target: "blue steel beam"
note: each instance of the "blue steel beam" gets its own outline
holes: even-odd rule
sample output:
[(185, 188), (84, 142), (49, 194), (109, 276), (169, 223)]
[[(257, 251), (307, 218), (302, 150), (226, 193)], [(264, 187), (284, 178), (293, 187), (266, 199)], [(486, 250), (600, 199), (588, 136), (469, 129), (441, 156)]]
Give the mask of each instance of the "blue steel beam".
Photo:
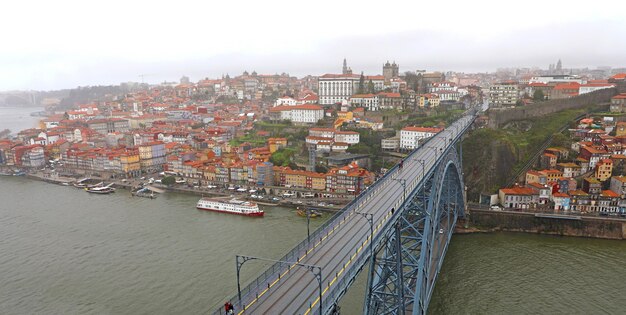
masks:
[[(278, 313), (309, 314), (317, 313), (321, 308), (324, 314), (332, 314), (336, 302), (341, 298), (370, 258), (370, 244), (376, 248), (370, 275), (371, 288), (382, 288), (371, 294), (367, 309), (373, 309), (371, 305), (396, 305), (392, 309), (414, 313), (421, 309), (426, 309), (438, 271), (457, 217), (464, 207), (464, 200), (458, 160), (454, 148), (475, 117), (475, 112), (470, 111), (449, 127), (447, 132), (436, 135), (422, 145), (432, 147), (431, 152), (422, 148), (413, 151), (405, 160), (403, 171), (396, 166), (310, 235), (310, 243), (305, 240), (279, 260), (319, 266), (324, 270), (323, 306), (318, 295), (317, 284), (301, 270), (282, 264), (275, 264), (241, 290), (241, 300), (236, 296), (230, 301), (237, 305), (241, 305), (236, 314)], [(369, 224), (357, 214), (372, 214), (373, 240)], [(220, 307), (214, 314), (221, 314), (224, 309)], [(440, 227), (446, 227), (444, 233), (439, 233)]]
[(438, 163), (425, 182), (410, 193), (410, 198), (399, 210), (399, 216), (395, 223), (396, 228), (385, 230), (385, 241), (377, 249), (374, 270), (368, 281), (370, 295), (366, 301), (364, 312), (368, 314), (425, 314), (442, 261), (457, 218), (463, 215), (465, 201), (459, 159), (454, 148), (449, 146), (444, 157), (440, 158)]

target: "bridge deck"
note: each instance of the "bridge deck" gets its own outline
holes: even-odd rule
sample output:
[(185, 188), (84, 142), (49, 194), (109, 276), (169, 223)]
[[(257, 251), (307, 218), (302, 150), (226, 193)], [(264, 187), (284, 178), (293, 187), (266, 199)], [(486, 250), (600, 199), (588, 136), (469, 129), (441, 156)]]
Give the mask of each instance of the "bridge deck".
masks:
[[(376, 235), (392, 215), (392, 208), (398, 209), (403, 203), (405, 194), (401, 181), (406, 181), (406, 194), (408, 195), (422, 180), (422, 164), (416, 160), (424, 160), (426, 173), (437, 163), (437, 159), (451, 142), (447, 139), (456, 139), (474, 119), (469, 116), (465, 116), (432, 138), (425, 147), (421, 147), (406, 158), (402, 169), (396, 169), (379, 184), (375, 188), (366, 190), (353, 208), (346, 211), (329, 230), (326, 236), (311, 241), (309, 251), (301, 256), (299, 262), (303, 264), (321, 266), (323, 279), (322, 292), (325, 307), (327, 303), (324, 297), (342, 277), (346, 269), (361, 255), (369, 255), (370, 227), (368, 221), (354, 211), (373, 214), (374, 224), (374, 235)], [(268, 284), (269, 288), (260, 292), (258, 297), (254, 296), (243, 298), (242, 304), (246, 309), (237, 309), (237, 314), (310, 314), (319, 313), (319, 285), (313, 274), (304, 268), (292, 265), (279, 279)]]

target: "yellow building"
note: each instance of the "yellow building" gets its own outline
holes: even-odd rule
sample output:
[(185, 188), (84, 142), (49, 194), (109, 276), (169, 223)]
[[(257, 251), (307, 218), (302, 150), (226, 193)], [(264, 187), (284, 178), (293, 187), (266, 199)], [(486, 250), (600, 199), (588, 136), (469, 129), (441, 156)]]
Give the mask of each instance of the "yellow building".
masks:
[(434, 94), (421, 94), (423, 95), (419, 95), (417, 100), (419, 105), (419, 107), (426, 107), (427, 105), (431, 108), (440, 106), (440, 100), (438, 95)]
[(311, 189), (318, 190), (322, 190), (322, 191), (326, 189), (326, 175), (320, 173), (320, 174), (312, 176), (311, 175), (312, 184)]
[(284, 175), (285, 181), (283, 185), (298, 188), (303, 188), (315, 190), (326, 190), (326, 174), (313, 172), (309, 171), (293, 170), (287, 169), (289, 170), (284, 170)]
[(547, 183), (547, 176), (544, 174), (538, 171), (532, 170), (530, 170), (526, 172), (526, 184), (530, 184), (534, 183), (545, 184)]
[(342, 126), (345, 121), (346, 123), (346, 120), (341, 118), (339, 118), (335, 120), (333, 124), (334, 129), (338, 129)]
[(295, 171), (291, 172), (286, 172), (285, 175), (285, 185), (288, 186), (298, 188), (306, 188), (306, 176), (301, 174), (300, 175), (298, 171)]
[(139, 153), (136, 151), (131, 151), (133, 152), (128, 152), (121, 154), (119, 158), (122, 172), (126, 174), (138, 174), (141, 168), (140, 161)]
[(287, 146), (287, 138), (269, 138), (268, 140), (268, 144), (270, 153), (273, 153), (282, 148), (288, 147)]
[(610, 159), (603, 159), (597, 163), (595, 173), (595, 177), (600, 181), (605, 181), (611, 177), (613, 165), (613, 161)]
[(339, 111), (338, 110), (337, 115), (339, 119), (345, 119), (343, 120), (349, 121), (353, 119), (353, 113), (350, 111)]
[(626, 122), (618, 122), (615, 127), (616, 135), (617, 137), (626, 135)]
[(559, 178), (563, 176), (563, 172), (560, 171), (555, 169), (550, 169), (546, 170), (539, 171), (547, 177), (548, 184), (549, 183), (551, 183), (556, 182)]

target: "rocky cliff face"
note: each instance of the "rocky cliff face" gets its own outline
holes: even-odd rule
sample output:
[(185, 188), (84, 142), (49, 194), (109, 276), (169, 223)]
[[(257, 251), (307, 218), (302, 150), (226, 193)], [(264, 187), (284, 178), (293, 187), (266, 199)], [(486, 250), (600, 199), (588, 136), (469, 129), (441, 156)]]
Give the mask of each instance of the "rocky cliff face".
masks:
[(468, 199), (476, 201), (481, 192), (490, 193), (495, 193), (499, 187), (505, 183), (509, 178), (515, 165), (520, 161), (520, 150), (515, 144), (506, 139), (498, 139), (497, 133), (492, 130), (486, 129), (482, 129), (472, 132), (463, 142), (463, 169), (465, 177), (465, 183), (468, 189), (467, 194)]
[(524, 167), (542, 147), (546, 142), (556, 146), (569, 147), (571, 142), (570, 137), (559, 133), (577, 118), (582, 117), (584, 113), (595, 110), (602, 106), (596, 106), (583, 110), (569, 110), (557, 112), (533, 119), (510, 121), (498, 129), (483, 128), (471, 131), (463, 141), (463, 168), (465, 175), (465, 183), (468, 189), (468, 200), (477, 201), (481, 192), (492, 194), (497, 193), (498, 189), (506, 185), (508, 180), (519, 172), (523, 174)]

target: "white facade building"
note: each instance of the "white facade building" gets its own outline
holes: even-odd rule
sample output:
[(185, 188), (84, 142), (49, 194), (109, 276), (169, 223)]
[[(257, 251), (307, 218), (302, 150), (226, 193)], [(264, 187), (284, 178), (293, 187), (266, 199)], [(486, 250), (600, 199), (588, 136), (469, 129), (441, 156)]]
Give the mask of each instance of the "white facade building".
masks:
[(309, 131), (309, 135), (312, 136), (328, 138), (334, 138), (334, 133), (335, 135), (336, 130), (332, 128), (310, 128)]
[(455, 83), (451, 82), (436, 82), (431, 84), (428, 88), (428, 92), (431, 93), (444, 90), (447, 91), (451, 90), (453, 91), (457, 91), (457, 87)]
[(586, 82), (586, 81), (575, 75), (548, 75), (544, 76), (534, 76), (529, 80), (529, 84), (532, 83), (537, 83), (537, 82), (546, 84), (550, 82), (564, 83), (575, 82), (581, 84), (587, 83)]
[(358, 132), (352, 131), (336, 131), (334, 135), (334, 141), (337, 142), (341, 142), (346, 143), (351, 145), (354, 144), (358, 144), (360, 140), (360, 135)]
[(374, 94), (356, 94), (351, 97), (349, 101), (351, 106), (356, 107), (363, 107), (370, 111), (379, 111), (379, 97)]
[(418, 147), (421, 140), (431, 137), (443, 130), (442, 128), (418, 127), (411, 126), (409, 127), (404, 127), (400, 132), (400, 149), (412, 150)]
[(615, 85), (606, 83), (607, 84), (601, 83), (589, 83), (587, 84), (581, 84), (579, 88), (579, 95), (588, 93), (599, 90), (615, 87)]
[(297, 100), (294, 99), (290, 97), (280, 97), (282, 98), (278, 98), (275, 102), (275, 105), (273, 106), (282, 106), (280, 105), (294, 106), (298, 104)]
[(313, 124), (320, 120), (324, 118), (324, 110), (320, 106), (316, 105), (306, 104), (307, 105), (284, 106), (280, 106), (274, 107), (270, 109), (271, 116), (275, 119), (285, 120), (289, 120), (297, 124)]
[(457, 101), (459, 100), (461, 96), (460, 92), (453, 90), (439, 90), (431, 93), (437, 95), (439, 99), (439, 101)]
[[(319, 104), (324, 105), (330, 105), (347, 101), (354, 93), (355, 95), (359, 88), (360, 75), (354, 74), (326, 74), (318, 78), (318, 88)], [(370, 82), (372, 82), (375, 92), (382, 91), (385, 87), (385, 81), (383, 76), (364, 76), (364, 87), (367, 88)]]

